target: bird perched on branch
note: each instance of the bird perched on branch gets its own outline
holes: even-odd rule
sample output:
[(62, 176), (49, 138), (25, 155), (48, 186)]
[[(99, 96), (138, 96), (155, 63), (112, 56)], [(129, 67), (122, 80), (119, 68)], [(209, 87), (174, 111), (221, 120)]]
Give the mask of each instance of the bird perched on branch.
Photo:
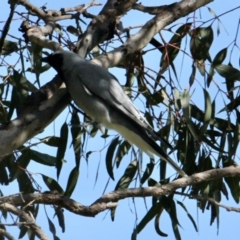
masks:
[(126, 95), (118, 81), (115, 77), (102, 67), (88, 61), (74, 53), (67, 51), (60, 50), (41, 60), (50, 64), (57, 72), (66, 85), (71, 97), (79, 108), (80, 108), (95, 121), (109, 129), (113, 129), (119, 133), (128, 141), (136, 146), (152, 158), (156, 155), (168, 163), (183, 177), (187, 176), (183, 170), (178, 167), (178, 166), (155, 141), (157, 139), (170, 148), (172, 146), (156, 132), (152, 128), (133, 103), (130, 98)]

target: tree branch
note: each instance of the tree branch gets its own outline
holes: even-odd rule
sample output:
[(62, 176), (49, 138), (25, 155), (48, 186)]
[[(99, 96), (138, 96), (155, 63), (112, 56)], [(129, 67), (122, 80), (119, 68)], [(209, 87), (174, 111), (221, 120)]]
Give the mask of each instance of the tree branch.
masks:
[(42, 240), (47, 240), (49, 239), (41, 229), (36, 223), (34, 219), (25, 212), (8, 203), (3, 203), (1, 204), (0, 205), (0, 209), (3, 210), (10, 212), (24, 220), (35, 234)]
[(45, 127), (47, 126), (63, 111), (70, 101), (70, 97), (64, 85), (59, 77), (55, 77), (52, 81), (48, 83), (39, 90), (35, 92), (30, 96), (26, 100), (19, 110), (18, 117), (0, 128), (0, 161), (14, 150), (17, 149), (25, 143), (25, 142), (44, 130)]
[(9, 240), (15, 240), (13, 236), (9, 233), (3, 229), (0, 229), (0, 236), (4, 236), (5, 237)]
[(227, 210), (228, 211), (232, 211), (240, 213), (240, 208), (237, 208), (228, 206), (221, 204), (214, 199), (210, 197), (195, 195), (189, 194), (179, 193), (181, 192), (177, 193), (180, 195), (189, 197), (191, 199), (203, 200), (208, 201), (215, 205), (223, 208)]
[(160, 186), (155, 187), (139, 188), (132, 188), (119, 190), (108, 193), (104, 195), (97, 200), (89, 206), (85, 206), (71, 199), (60, 194), (52, 193), (51, 192), (34, 194), (28, 194), (24, 195), (20, 194), (10, 196), (2, 197), (0, 199), (0, 204), (8, 203), (15, 206), (23, 206), (29, 203), (40, 204), (49, 204), (56, 205), (62, 208), (64, 208), (76, 214), (89, 217), (93, 217), (99, 213), (108, 209), (116, 207), (119, 200), (132, 197), (151, 197), (149, 196), (159, 197), (165, 195), (173, 194), (177, 189), (182, 188), (211, 180), (225, 177), (229, 177), (240, 176), (240, 166), (231, 166), (221, 169), (216, 169), (198, 173), (188, 177), (178, 179), (170, 183)]
[(85, 57), (95, 46), (104, 41), (113, 38), (114, 33), (116, 25), (118, 18), (123, 15), (132, 8), (133, 5), (135, 4), (136, 0), (121, 0), (123, 1), (108, 0), (107, 2), (99, 14), (99, 15), (94, 18), (89, 25), (87, 29), (77, 44), (76, 50), (79, 55), (83, 57)]
[(144, 48), (151, 40), (154, 36), (158, 32), (168, 25), (172, 23), (176, 20), (189, 14), (201, 7), (213, 1), (214, 0), (184, 0), (177, 3), (172, 4), (165, 8), (153, 18), (146, 23), (137, 33), (130, 38), (121, 46), (112, 51), (107, 53), (108, 54), (101, 55), (93, 60), (96, 64), (100, 65), (105, 68), (108, 68), (119, 65), (119, 64), (124, 62), (127, 56), (132, 53), (136, 52)]

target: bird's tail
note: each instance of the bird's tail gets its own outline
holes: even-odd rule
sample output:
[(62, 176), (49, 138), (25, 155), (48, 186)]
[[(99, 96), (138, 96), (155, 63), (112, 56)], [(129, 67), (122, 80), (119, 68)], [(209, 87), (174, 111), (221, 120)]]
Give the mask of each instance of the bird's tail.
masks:
[(164, 158), (161, 154), (161, 156), (158, 156), (163, 160), (170, 164), (179, 174), (180, 176), (184, 177), (188, 177), (188, 175), (174, 162), (166, 153), (166, 155)]

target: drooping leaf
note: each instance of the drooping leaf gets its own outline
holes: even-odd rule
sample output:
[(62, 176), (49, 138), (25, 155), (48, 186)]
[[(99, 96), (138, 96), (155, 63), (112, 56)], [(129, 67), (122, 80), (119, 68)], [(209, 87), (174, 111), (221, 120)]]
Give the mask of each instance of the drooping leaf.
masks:
[(212, 105), (210, 96), (208, 92), (204, 89), (203, 88), (204, 95), (205, 107), (204, 116), (204, 120), (203, 124), (201, 128), (201, 132), (200, 139), (202, 139), (207, 129), (209, 124), (212, 117)]
[(215, 57), (212, 63), (213, 67), (214, 66), (221, 64), (222, 64), (222, 63), (225, 59), (227, 55), (227, 48), (223, 48), (225, 49), (220, 50)]
[(162, 205), (166, 211), (168, 213), (172, 223), (172, 227), (175, 237), (177, 240), (181, 240), (181, 237), (178, 228), (178, 226), (180, 226), (179, 222), (177, 218), (177, 214), (175, 202), (174, 203), (173, 196), (171, 195), (167, 196), (169, 197), (163, 196), (162, 195), (161, 201)]
[(78, 37), (79, 36), (79, 32), (78, 29), (71, 25), (70, 25), (66, 28), (67, 30), (67, 31), (74, 35)]
[(237, 69), (229, 65), (221, 64), (215, 66), (215, 69), (218, 73), (220, 75), (224, 78), (228, 79), (230, 81), (240, 80), (240, 71)]
[(198, 228), (195, 221), (194, 220), (192, 216), (188, 211), (186, 207), (182, 202), (178, 201), (176, 202), (183, 208), (186, 213), (188, 217), (192, 223), (194, 227), (196, 232), (198, 232)]
[(28, 149), (24, 151), (23, 150), (22, 154), (17, 160), (13, 169), (12, 170), (10, 174), (11, 178), (10, 176), (10, 181), (12, 181), (17, 178), (24, 173), (25, 173), (26, 168), (28, 165), (31, 159), (30, 151)]
[(26, 173), (26, 172), (23, 171), (21, 174), (22, 175), (19, 175), (17, 179), (19, 186), (19, 191), (25, 194), (29, 193), (33, 193), (35, 190), (32, 184), (32, 182), (29, 177)]
[(60, 138), (55, 136), (50, 136), (40, 139), (43, 143), (49, 146), (54, 147), (59, 147), (60, 143)]
[(127, 142), (129, 141), (123, 141), (118, 147), (116, 154), (116, 155), (115, 159), (117, 168), (119, 167), (122, 159), (128, 152), (131, 146), (132, 145)]
[(61, 170), (64, 159), (64, 157), (66, 149), (68, 137), (68, 127), (66, 123), (64, 123), (61, 128), (60, 133), (60, 144), (57, 151), (56, 162), (57, 173), (57, 177), (58, 179), (61, 171)]
[(135, 231), (137, 232), (135, 233), (140, 233), (149, 222), (158, 214), (162, 213), (163, 209), (162, 203), (160, 202), (157, 203), (152, 205), (152, 206), (145, 215), (136, 227)]
[(70, 197), (76, 186), (79, 176), (79, 171), (78, 166), (77, 166), (73, 168), (69, 176), (66, 189), (65, 192), (65, 194), (63, 195)]
[[(128, 187), (132, 181), (135, 175), (138, 168), (138, 161), (135, 159), (129, 164), (125, 171), (123, 175), (119, 180), (115, 188), (115, 191), (119, 189), (123, 189), (128, 188)], [(114, 221), (116, 208), (112, 208), (114, 209), (111, 209), (111, 217), (112, 221)]]
[(3, 46), (2, 51), (0, 54), (3, 55), (9, 55), (14, 52), (16, 52), (18, 50), (18, 46), (17, 42), (13, 42), (5, 39), (4, 42)]
[(43, 179), (43, 180), (48, 187), (50, 191), (56, 191), (60, 194), (64, 194), (64, 192), (62, 188), (58, 183), (57, 181), (50, 177), (43, 174), (41, 174)]
[(64, 209), (60, 207), (54, 206), (55, 212), (56, 217), (57, 215), (59, 226), (61, 227), (63, 234), (65, 231), (65, 222), (64, 213)]
[(33, 160), (36, 162), (40, 163), (44, 165), (51, 166), (56, 166), (56, 159), (57, 161), (56, 157), (50, 156), (52, 155), (42, 153), (34, 150), (30, 150), (31, 158)]
[(141, 179), (141, 184), (145, 184), (144, 183), (151, 175), (153, 171), (155, 164), (155, 163), (154, 159), (151, 159), (150, 157), (150, 162), (148, 163)]
[(56, 230), (55, 226), (51, 220), (50, 220), (48, 216), (47, 216), (49, 228), (50, 232), (53, 234), (53, 238), (56, 234)]
[(133, 179), (133, 178), (135, 175), (138, 168), (138, 162), (137, 160), (133, 160), (128, 166), (123, 175), (118, 182), (115, 188), (115, 190), (122, 189), (124, 189), (128, 187)]
[(174, 60), (177, 56), (179, 52), (181, 45), (182, 38), (186, 35), (189, 30), (191, 26), (191, 23), (187, 23), (179, 27), (176, 32), (170, 40), (168, 44), (163, 49), (163, 51), (160, 63), (161, 71), (160, 69), (160, 74), (163, 74), (168, 67), (169, 65), (174, 66), (173, 63)]
[(78, 115), (76, 111), (75, 110), (72, 114), (71, 125), (72, 125), (71, 129), (72, 139), (72, 143), (74, 151), (75, 157), (75, 162), (77, 167), (79, 168), (80, 164), (81, 145), (81, 137), (82, 133), (80, 125), (80, 121)]
[(116, 137), (111, 143), (108, 148), (105, 161), (106, 163), (106, 168), (108, 173), (110, 177), (114, 180), (113, 167), (113, 162), (112, 164), (113, 159), (113, 156), (116, 148), (119, 143), (119, 137)]

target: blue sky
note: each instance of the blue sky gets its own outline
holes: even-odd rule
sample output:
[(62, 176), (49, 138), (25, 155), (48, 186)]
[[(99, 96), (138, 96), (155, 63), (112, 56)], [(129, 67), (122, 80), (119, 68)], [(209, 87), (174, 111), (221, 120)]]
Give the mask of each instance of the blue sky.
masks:
[[(115, 240), (129, 239), (133, 230), (136, 220), (135, 207), (137, 212), (137, 221), (141, 220), (147, 210), (143, 199), (134, 199), (135, 205), (134, 208), (133, 199), (128, 199), (120, 201), (116, 213), (115, 222), (111, 222), (110, 218), (110, 214), (106, 211), (98, 215), (94, 218), (88, 218), (74, 215), (65, 210), (66, 233), (62, 234), (56, 219), (53, 220), (57, 230), (57, 235), (62, 239), (85, 239), (90, 240), (94, 239), (103, 240), (117, 239)], [(183, 210), (179, 206), (177, 211), (179, 220), (181, 224), (180, 231), (182, 239), (233, 239), (238, 239), (240, 232), (239, 226), (240, 215), (233, 212), (228, 212), (224, 209), (220, 209), (220, 230), (217, 236), (216, 221), (210, 228), (210, 211), (206, 211), (203, 215), (196, 206), (196, 201), (180, 198), (176, 198), (185, 204), (192, 215), (197, 222), (199, 229), (199, 233), (196, 233), (190, 221)], [(89, 137), (87, 151), (94, 150), (97, 152), (91, 154), (87, 164), (84, 158), (81, 161), (80, 178), (72, 198), (82, 204), (89, 205), (102, 195), (103, 191), (108, 180), (108, 175), (105, 168), (105, 151), (96, 151), (101, 149), (105, 144), (104, 140), (99, 135), (93, 139)], [(214, 57), (218, 51), (228, 46), (234, 39), (240, 15), (239, 9), (221, 17), (221, 20), (226, 30), (221, 26), (221, 32), (219, 38), (217, 35), (217, 21), (213, 25), (215, 36), (213, 46), (210, 51), (211, 56)], [(177, 74), (181, 74), (179, 80), (179, 91), (188, 88), (188, 83), (191, 70), (191, 62), (189, 58), (184, 58), (180, 55), (175, 65), (177, 69)], [(31, 142), (36, 142), (40, 138), (53, 135), (59, 136), (61, 125), (67, 120), (68, 124), (70, 119), (67, 108), (43, 133), (35, 137)], [(59, 183), (65, 188), (68, 176), (75, 164), (73, 152), (69, 138), (68, 147), (65, 157), (66, 161), (60, 176)], [(124, 27), (144, 24), (152, 16), (134, 11), (123, 16), (123, 23)], [(238, 0), (228, 1), (228, 4), (224, 4), (219, 0), (207, 5), (218, 14), (224, 13), (224, 12), (240, 5)], [(43, 173), (56, 179), (56, 173), (55, 168), (45, 167), (39, 164), (33, 162), (28, 166), (28, 170), (33, 173)], [(57, 10), (62, 7), (69, 7), (88, 2), (79, 2), (75, 0), (64, 1), (62, 0), (56, 1), (52, 0), (47, 2), (47, 8)], [(140, 234), (138, 238), (140, 240), (159, 238), (154, 229), (154, 223), (150, 222)], [(167, 214), (163, 213), (160, 222), (161, 230), (169, 235), (168, 239), (174, 239), (170, 220)], [(160, 55), (154, 51), (145, 58), (145, 65), (157, 70), (159, 66)], [(191, 90), (194, 94), (193, 101), (202, 108), (205, 104), (198, 99), (203, 99), (203, 94), (199, 83), (195, 83)], [(41, 206), (37, 221), (52, 240), (51, 234), (48, 229), (48, 225), (43, 206)], [(124, 160), (119, 169), (114, 172), (116, 180), (120, 178), (131, 159), (130, 153)], [(12, 194), (18, 192), (17, 183), (13, 183), (6, 187), (0, 185), (0, 188), (5, 195)], [(197, 20), (207, 20), (213, 17), (206, 7), (196, 13)], [(4, 1), (0, 10), (0, 21), (6, 20), (9, 12), (9, 7), (6, 0)], [(56, 149), (41, 144), (37, 146), (36, 150), (45, 152), (52, 155), (56, 156)], [(18, 30), (22, 20), (16, 20), (12, 25), (9, 33), (19, 37), (21, 34)], [(41, 76), (40, 80), (42, 85), (52, 78), (55, 74), (54, 70), (50, 70)], [(114, 68), (109, 70), (118, 78), (122, 84), (125, 80), (124, 71)], [(175, 1), (160, 1), (154, 0), (150, 1), (144, 0), (141, 4), (148, 5), (170, 4)], [(235, 49), (236, 50), (231, 60), (232, 64), (239, 69), (239, 50)], [(40, 176), (36, 174), (34, 178), (42, 187), (43, 192), (47, 189)], [(112, 191), (117, 183), (110, 180), (106, 192)], [(209, 90), (213, 101), (216, 92), (216, 87), (212, 84)], [(46, 0), (33, 0), (32, 3), (41, 6), (45, 4)], [(231, 206), (237, 206), (233, 201), (226, 201), (223, 195), (223, 204)], [(101, 7), (89, 8), (89, 12), (96, 14), (100, 11)], [(54, 213), (51, 207), (47, 206), (48, 216), (52, 219)], [(166, 41), (172, 36), (165, 31), (161, 31)], [(215, 80), (221, 85), (225, 79), (215, 76)], [(17, 237), (18, 233), (12, 226), (10, 232)], [(96, 174), (100, 162), (99, 174), (97, 183), (95, 184)], [(143, 166), (149, 161), (147, 156), (144, 155), (143, 162)], [(146, 199), (148, 210), (151, 205), (151, 199)], [(136, 105), (141, 109), (143, 105), (140, 101), (136, 101)], [(28, 79), (34, 81), (34, 76), (29, 74)], [(180, 19), (177, 23), (184, 23), (186, 19)], [(169, 176), (175, 173), (169, 168)], [(0, 75), (4, 75), (4, 70), (0, 67), (1, 73)], [(16, 10), (21, 12), (21, 6)], [(13, 56), (9, 61), (15, 61)], [(155, 171), (152, 177), (157, 176)], [(196, 77), (202, 82), (200, 76)], [(1, 29), (4, 23), (1, 23), (0, 27)], [(221, 97), (217, 101), (222, 102)], [(11, 222), (10, 216), (7, 222)], [(115, 131), (110, 134), (116, 135)], [(107, 1), (100, 1), (104, 4)], [(16, 14), (15, 18), (20, 18)], [(177, 67), (182, 65), (183, 60), (183, 67)], [(237, 157), (240, 155), (238, 150)]]

